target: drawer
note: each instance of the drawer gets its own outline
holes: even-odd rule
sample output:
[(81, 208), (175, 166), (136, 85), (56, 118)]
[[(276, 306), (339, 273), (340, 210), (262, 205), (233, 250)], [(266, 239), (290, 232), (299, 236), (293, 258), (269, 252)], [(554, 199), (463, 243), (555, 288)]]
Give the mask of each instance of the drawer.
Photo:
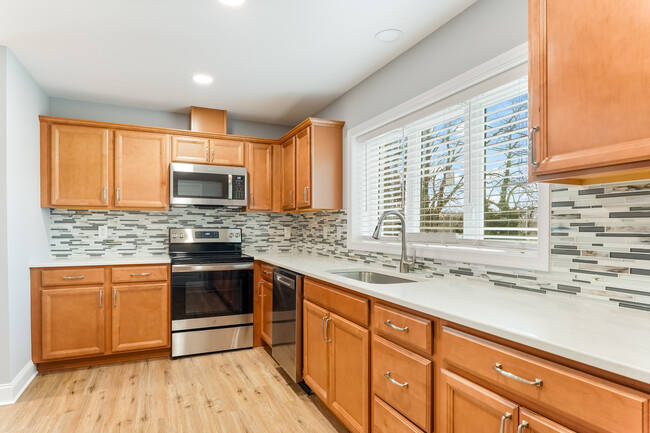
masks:
[(409, 345), (422, 350), (427, 353), (432, 353), (432, 340), (433, 334), (431, 321), (390, 307), (379, 304), (375, 304), (373, 310), (373, 320), (375, 332), (379, 333), (392, 340)]
[(344, 292), (310, 279), (306, 278), (304, 282), (304, 297), (309, 300), (339, 315), (363, 326), (369, 326), (369, 302), (367, 299)]
[[(578, 371), (450, 328), (444, 327), (442, 334), (442, 351), (446, 361), (467, 372), (513, 393), (532, 400), (549, 409), (562, 414), (598, 432), (617, 433), (645, 433), (648, 421), (648, 395)], [(523, 383), (510, 375), (530, 381), (530, 383)], [(537, 380), (542, 381), (538, 386), (531, 383)]]
[(157, 281), (167, 281), (168, 277), (168, 269), (167, 265), (151, 265), (147, 266), (134, 266), (116, 267), (112, 268), (112, 283), (118, 283), (142, 282)]
[(431, 431), (432, 395), (432, 361), (422, 357), (376, 335), (373, 337), (372, 354), (372, 380), (374, 393), (412, 422), (427, 432)]
[(422, 430), (420, 429), (405, 418), (377, 396), (374, 396), (373, 407), (373, 433), (422, 433)]
[(41, 275), (41, 282), (42, 286), (71, 286), (95, 284), (103, 284), (104, 282), (105, 269), (102, 267), (81, 267), (77, 268), (56, 268), (42, 270)]
[(260, 265), (261, 271), (261, 277), (266, 280), (272, 283), (273, 281), (273, 273), (274, 267), (270, 265), (264, 263)]

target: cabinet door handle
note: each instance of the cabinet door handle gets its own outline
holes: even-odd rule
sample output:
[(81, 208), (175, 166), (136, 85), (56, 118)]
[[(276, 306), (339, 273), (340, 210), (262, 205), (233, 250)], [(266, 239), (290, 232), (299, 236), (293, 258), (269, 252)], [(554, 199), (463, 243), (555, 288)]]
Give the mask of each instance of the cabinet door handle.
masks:
[(81, 276), (63, 276), (62, 278), (65, 280), (72, 280), (79, 279), (83, 279), (86, 277), (83, 275), (79, 275)]
[(108, 202), (107, 191), (107, 187), (104, 187), (103, 190), (103, 200), (104, 204), (107, 204)]
[(209, 147), (206, 143), (205, 148), (205, 158), (206, 162), (209, 162)]
[(504, 433), (505, 426), (505, 422), (506, 420), (510, 420), (512, 419), (512, 415), (508, 412), (506, 412), (504, 416), (502, 416), (501, 420), (500, 429), (500, 433)]
[(116, 205), (119, 205), (120, 199), (120, 189), (118, 186), (116, 189)]
[(400, 327), (393, 324), (392, 323), (388, 318), (384, 323), (389, 327), (396, 330), (406, 332), (408, 332), (409, 329), (408, 326), (404, 327)]
[(502, 364), (496, 363), (493, 369), (502, 375), (506, 377), (525, 384), (533, 386), (542, 387), (542, 380), (537, 378), (533, 381), (529, 381), (514, 374), (506, 371), (502, 369)]
[(214, 146), (212, 146), (211, 149), (211, 162), (214, 162)]
[(117, 307), (117, 290), (114, 289), (113, 292), (113, 306), (116, 307)]
[(323, 316), (321, 324), (321, 336), (324, 341), (327, 341), (327, 339), (325, 335), (325, 322), (328, 318), (327, 316)]
[(539, 126), (535, 126), (531, 128), (530, 127), (528, 140), (529, 152), (529, 160), (531, 165), (536, 168), (539, 167), (539, 163), (536, 159), (535, 154), (534, 135), (540, 130)]
[(303, 194), (303, 198), (305, 203), (308, 204), (309, 202), (308, 197), (307, 199), (307, 194), (309, 187), (307, 186), (308, 187), (304, 187)]
[(294, 205), (293, 196), (293, 192), (295, 191), (291, 190), (290, 191), (290, 205), (292, 206)]
[(253, 207), (254, 205), (254, 196), (252, 192), (250, 195), (250, 206)]
[(261, 280), (259, 283), (258, 281), (257, 287), (258, 297), (261, 297), (261, 292), (260, 285), (262, 284)]
[(146, 272), (142, 273), (133, 273), (129, 274), (133, 277), (140, 276), (149, 276), (150, 274), (150, 272)]
[(100, 289), (99, 294), (99, 308), (103, 308), (103, 290)]
[(521, 421), (523, 422), (518, 426), (517, 433), (522, 433), (523, 429), (525, 428), (529, 428), (529, 423), (525, 421)]
[(327, 317), (327, 319), (325, 322), (325, 334), (326, 340), (328, 343), (332, 342), (331, 338), (329, 338), (328, 333), (329, 335), (328, 326), (329, 322), (333, 319), (331, 317)]
[(391, 378), (389, 370), (388, 372), (387, 370), (385, 374), (384, 372), (384, 376), (392, 383), (400, 387), (404, 387), (404, 388), (408, 387), (408, 382), (401, 383)]

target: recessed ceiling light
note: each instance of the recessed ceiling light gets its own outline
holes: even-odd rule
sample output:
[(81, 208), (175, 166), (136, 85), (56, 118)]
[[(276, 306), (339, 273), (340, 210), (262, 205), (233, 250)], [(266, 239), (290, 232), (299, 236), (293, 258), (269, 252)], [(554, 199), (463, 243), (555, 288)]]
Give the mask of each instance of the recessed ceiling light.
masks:
[(244, 0), (220, 0), (221, 3), (228, 6), (241, 6), (246, 1)]
[(213, 78), (211, 76), (204, 74), (195, 74), (192, 78), (195, 83), (205, 85), (210, 84), (213, 82)]
[(375, 36), (377, 39), (383, 42), (392, 42), (396, 40), (402, 35), (402, 31), (401, 31), (397, 29), (386, 29), (377, 33)]

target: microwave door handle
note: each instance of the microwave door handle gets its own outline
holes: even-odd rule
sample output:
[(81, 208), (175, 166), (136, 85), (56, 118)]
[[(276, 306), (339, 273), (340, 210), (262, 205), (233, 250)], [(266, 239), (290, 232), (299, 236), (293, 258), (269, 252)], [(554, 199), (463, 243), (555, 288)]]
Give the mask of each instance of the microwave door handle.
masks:
[(231, 200), (233, 199), (233, 190), (232, 192), (233, 184), (232, 186), (233, 180), (233, 176), (234, 175), (230, 174), (228, 176), (228, 199)]

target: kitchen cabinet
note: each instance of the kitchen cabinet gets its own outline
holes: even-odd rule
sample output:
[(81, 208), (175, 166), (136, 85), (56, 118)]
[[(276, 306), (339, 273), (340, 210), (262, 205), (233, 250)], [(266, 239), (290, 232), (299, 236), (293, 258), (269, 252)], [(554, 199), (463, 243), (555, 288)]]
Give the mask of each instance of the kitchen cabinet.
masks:
[(111, 162), (112, 157), (110, 143), (112, 139), (112, 134), (110, 130), (105, 128), (94, 128), (72, 125), (52, 125), (51, 130), (47, 131), (51, 138), (47, 146), (51, 158), (40, 161), (43, 168), (49, 168), (50, 175), (41, 181), (46, 183), (45, 191), (50, 198), (49, 203), (54, 206), (88, 207), (105, 208), (109, 207), (108, 196), (110, 188)]
[(169, 136), (165, 134), (124, 130), (94, 126), (98, 122), (68, 121), (57, 123), (42, 117), (41, 122), (41, 207), (84, 209), (125, 209), (164, 210), (169, 208)]
[(523, 407), (520, 410), (520, 424), (522, 433), (576, 433), (575, 431), (567, 428), (533, 412)]
[(169, 136), (152, 133), (116, 130), (115, 135), (115, 184), (116, 190), (114, 204), (115, 208), (162, 209), (169, 208), (169, 173), (168, 169), (169, 161)]
[(40, 291), (40, 300), (42, 311), (42, 315), (40, 332), (42, 336), (42, 359), (49, 360), (94, 355), (104, 353), (105, 347), (104, 331), (105, 319), (104, 309), (105, 299), (103, 287), (93, 286), (89, 287), (64, 287)]
[(248, 161), (247, 165), (249, 186), (248, 211), (271, 211), (273, 208), (273, 188), (272, 177), (273, 173), (272, 166), (272, 145), (268, 144), (254, 143), (250, 143), (248, 149)]
[(202, 164), (208, 164), (210, 155), (210, 142), (209, 138), (195, 137), (173, 136), (171, 144), (171, 161), (176, 162)]
[(210, 155), (210, 164), (224, 166), (238, 166), (243, 167), (245, 164), (245, 151), (247, 143), (233, 140), (217, 139), (210, 139), (210, 146), (211, 150)]
[(650, 4), (645, 0), (623, 0), (615, 2), (607, 0), (529, 0), (529, 70), (530, 102), (529, 125), (531, 132), (530, 179), (538, 181), (577, 184), (588, 184), (650, 178), (650, 71), (646, 59), (650, 58), (650, 38), (638, 36), (647, 34), (650, 23)]
[(283, 175), (282, 190), (282, 210), (287, 211), (300, 211), (334, 209), (341, 209), (342, 205), (342, 128), (345, 123), (314, 118), (309, 118), (288, 133), (280, 140), (282, 144), (282, 171)]
[(169, 346), (170, 331), (169, 324), (169, 288), (166, 283), (150, 284), (134, 283), (136, 284), (115, 285), (112, 289), (112, 352), (119, 352), (153, 348)]
[(444, 390), (442, 394), (445, 396), (444, 433), (463, 433), (467, 432), (478, 433), (493, 433), (497, 432), (510, 433), (517, 433), (518, 423), (518, 405), (476, 384), (453, 373), (443, 369), (441, 373)]
[(260, 286), (261, 292), (261, 301), (262, 319), (261, 336), (262, 340), (266, 342), (267, 345), (272, 346), (273, 310), (273, 284), (263, 279)]
[[(254, 347), (261, 346), (263, 340), (266, 345), (272, 345), (272, 296), (273, 274), (273, 266), (263, 262), (255, 261), (254, 266), (254, 304), (253, 321)], [(265, 285), (266, 289), (262, 286)]]
[(39, 371), (47, 371), (152, 357), (169, 356), (170, 320), (169, 279), (169, 265), (141, 265), (127, 266), (106, 266), (47, 268), (31, 268), (31, 300), (32, 358)]
[(370, 331), (305, 299), (303, 306), (303, 379), (314, 392), (347, 427), (351, 432), (369, 432), (369, 339)]
[(295, 210), (296, 208), (295, 200), (296, 184), (295, 172), (296, 164), (296, 153), (295, 138), (292, 137), (281, 144), (281, 154), (282, 168), (281, 172), (282, 180), (282, 210), (287, 211)]

